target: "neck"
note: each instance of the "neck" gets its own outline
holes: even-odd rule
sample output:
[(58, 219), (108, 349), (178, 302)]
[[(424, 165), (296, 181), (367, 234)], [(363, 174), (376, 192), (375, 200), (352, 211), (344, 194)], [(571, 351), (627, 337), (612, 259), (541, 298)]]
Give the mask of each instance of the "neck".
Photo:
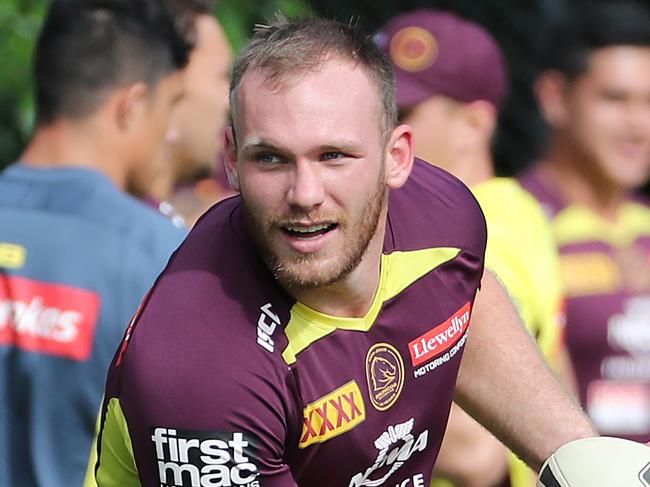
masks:
[(118, 188), (122, 189), (126, 187), (127, 174), (124, 165), (119, 163), (119, 154), (112, 138), (103, 133), (97, 123), (89, 120), (79, 123), (68, 120), (57, 120), (49, 124), (40, 126), (36, 130), (33, 137), (19, 159), (26, 165), (45, 167), (84, 167), (94, 169), (106, 175)]
[(387, 213), (385, 206), (381, 214), (377, 228), (359, 265), (347, 275), (338, 281), (328, 286), (310, 289), (289, 289), (289, 293), (306, 306), (325, 314), (342, 317), (362, 317), (367, 314), (375, 298), (380, 282), (380, 266), (386, 225)]
[(493, 165), (489, 151), (480, 151), (473, 154), (467, 154), (458, 158), (449, 170), (452, 174), (461, 180), (466, 186), (471, 187), (494, 177)]
[(416, 156), (449, 172), (462, 181), (466, 186), (471, 187), (494, 177), (494, 171), (491, 156), (489, 149), (471, 150), (457, 151), (452, 160), (444, 161), (436, 161), (437, 157), (431, 157), (424, 153), (417, 153), (417, 146), (416, 148)]
[(620, 206), (628, 193), (626, 189), (604, 177), (584, 163), (584, 157), (562, 144), (552, 143), (544, 158), (540, 162), (543, 169), (543, 177), (547, 178), (565, 202), (569, 204), (578, 204), (589, 208), (606, 219), (615, 220)]

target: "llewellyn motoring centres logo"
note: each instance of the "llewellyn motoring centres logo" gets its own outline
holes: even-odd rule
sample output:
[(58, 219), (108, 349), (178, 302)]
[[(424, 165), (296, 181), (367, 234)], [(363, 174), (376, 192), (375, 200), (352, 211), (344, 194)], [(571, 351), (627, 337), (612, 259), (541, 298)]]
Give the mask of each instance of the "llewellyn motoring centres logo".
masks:
[(404, 368), (403, 361), (398, 351), (392, 346), (386, 343), (377, 343), (368, 350), (366, 358), (366, 374), (370, 399), (374, 407), (378, 410), (383, 411), (389, 409), (397, 400), (401, 393), (404, 382)]
[(467, 302), (446, 320), (419, 337), (409, 343), (409, 350), (412, 365), (419, 368), (414, 369), (415, 379), (422, 376), (451, 360), (464, 346), (470, 321), (471, 309), (471, 303)]

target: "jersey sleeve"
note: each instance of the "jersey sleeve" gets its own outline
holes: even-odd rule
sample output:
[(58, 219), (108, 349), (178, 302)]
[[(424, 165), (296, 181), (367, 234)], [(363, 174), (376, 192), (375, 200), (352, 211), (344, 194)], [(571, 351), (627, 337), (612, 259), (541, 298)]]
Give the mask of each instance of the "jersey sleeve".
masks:
[(384, 251), (389, 252), (397, 248), (401, 250), (416, 250), (425, 248), (448, 247), (459, 249), (481, 274), (484, 258), (487, 235), (484, 215), (474, 196), (462, 182), (447, 172), (426, 162), (416, 159), (410, 178), (403, 187), (390, 193), (389, 212), (389, 229)]
[[(205, 465), (199, 470), (192, 470), (190, 466), (196, 466), (190, 462), (197, 460), (190, 454), (186, 457), (190, 463), (180, 464), (172, 461), (163, 462), (158, 461), (158, 483), (154, 484), (145, 479), (141, 483), (136, 463), (127, 422), (118, 399), (113, 397), (106, 405), (100, 440), (98, 461), (84, 483), (84, 487), (139, 487), (143, 485), (194, 485), (193, 479), (211, 478), (215, 485), (237, 485), (275, 487), (298, 487), (287, 466), (283, 464), (272, 473), (257, 472), (257, 463), (276, 463), (267, 458), (256, 457), (245, 450), (248, 446), (247, 433), (233, 434), (232, 461), (235, 465), (225, 467), (220, 463), (212, 463), (199, 459)], [(165, 455), (164, 440), (170, 445), (169, 440), (175, 437), (178, 441), (177, 446), (181, 445), (178, 429), (175, 436), (169, 436), (169, 429), (157, 428), (152, 435), (152, 439)], [(222, 440), (223, 444), (218, 444), (218, 440), (204, 440), (199, 445), (199, 450), (206, 450), (213, 454), (213, 462), (224, 460), (223, 451), (215, 448), (229, 443)], [(214, 442), (204, 447), (210, 441)], [(198, 471), (198, 477), (193, 473)], [(182, 483), (187, 479), (189, 483)], [(181, 461), (180, 451), (178, 457)]]
[(278, 354), (270, 354), (257, 344), (257, 324), (259, 311), (251, 307), (252, 315), (241, 314), (241, 306), (231, 306), (223, 293), (220, 302), (215, 301), (216, 275), (209, 272), (189, 272), (184, 266), (177, 266), (160, 278), (130, 327), (109, 371), (97, 447), (98, 460), (93, 471), (98, 487), (213, 485), (259, 487), (293, 487), (297, 485), (286, 462), (288, 445), (295, 444), (302, 417), (295, 407), (296, 390), (290, 369)]

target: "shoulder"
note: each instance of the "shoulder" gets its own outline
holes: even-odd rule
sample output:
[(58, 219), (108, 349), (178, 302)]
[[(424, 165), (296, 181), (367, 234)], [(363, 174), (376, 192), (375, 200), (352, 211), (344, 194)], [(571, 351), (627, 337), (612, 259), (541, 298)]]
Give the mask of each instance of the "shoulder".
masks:
[(31, 212), (59, 222), (66, 222), (88, 235), (102, 235), (104, 239), (121, 242), (122, 250), (133, 252), (140, 258), (154, 255), (158, 269), (161, 265), (160, 260), (168, 257), (171, 252), (183, 239), (185, 232), (177, 228), (155, 210), (117, 188), (106, 176), (99, 171), (82, 167), (59, 167), (43, 168), (16, 163), (2, 173), (1, 182), (0, 201), (9, 208), (14, 208), (17, 213)]
[(644, 193), (636, 192), (631, 195), (629, 199), (630, 203), (637, 205), (647, 211), (650, 211), (650, 196)]
[[(229, 368), (247, 364), (254, 365), (260, 362), (259, 354), (268, 359), (265, 347), (258, 344), (259, 329), (268, 330), (273, 323), (289, 321), (290, 309), (295, 301), (282, 290), (254, 250), (245, 233), (240, 218), (238, 199), (230, 199), (216, 205), (197, 223), (157, 280), (138, 318), (135, 335), (150, 349), (164, 342), (175, 348), (182, 343), (183, 349), (200, 350), (205, 346), (206, 357)], [(281, 355), (273, 352), (271, 360), (281, 361)]]
[(104, 195), (106, 199), (111, 201), (111, 206), (106, 209), (105, 217), (106, 223), (113, 226), (115, 230), (136, 241), (148, 248), (163, 246), (176, 248), (188, 232), (175, 226), (170, 220), (150, 206), (125, 193), (118, 191), (111, 192), (107, 191)]
[(391, 193), (389, 205), (389, 222), (400, 250), (433, 247), (457, 247), (482, 256), (485, 247), (486, 233), (484, 216), (476, 200), (468, 188), (459, 180), (445, 171), (420, 160), (416, 160), (411, 176), (404, 187)]
[[(272, 473), (284, 468), (281, 461), (288, 433), (297, 429), (296, 391), (290, 370), (280, 354), (287, 344), (280, 324), (289, 321), (291, 303), (279, 288), (258, 272), (228, 223), (237, 206), (227, 202), (210, 211), (196, 226), (157, 281), (129, 329), (109, 373), (106, 396), (119, 398), (132, 435), (137, 456), (151, 459), (156, 446), (151, 442), (151, 431), (139, 426), (145, 424), (158, 431), (176, 430), (179, 438), (199, 439), (224, 432), (232, 432), (255, 444), (260, 472)], [(157, 460), (170, 460), (160, 452)]]
[(104, 232), (110, 233), (115, 241), (119, 243), (124, 261), (123, 268), (129, 276), (148, 275), (146, 280), (149, 284), (152, 279), (151, 272), (154, 278), (162, 269), (172, 254), (185, 238), (187, 231), (174, 226), (172, 222), (153, 208), (127, 194), (113, 188), (109, 188), (104, 190), (93, 199), (91, 205), (84, 216), (89, 219), (95, 214), (94, 223), (102, 226)]
[(566, 205), (556, 193), (551, 185), (544, 176), (543, 170), (539, 164), (536, 164), (517, 175), (517, 180), (523, 189), (535, 198), (540, 205), (544, 214), (550, 219), (554, 218)]
[(511, 178), (494, 178), (472, 188), (486, 215), (489, 237), (486, 255), (486, 266), (494, 272), (506, 287), (518, 305), (525, 323), (534, 332), (541, 326), (555, 326), (553, 319), (560, 307), (560, 288), (559, 261), (550, 223), (535, 198), (520, 186), (517, 181)]
[[(538, 200), (528, 191), (521, 186), (518, 181), (512, 178), (504, 178), (500, 177), (488, 180), (473, 187), (472, 191), (476, 197), (486, 217), (490, 233), (493, 226), (505, 225), (518, 227), (518, 232), (522, 232), (523, 228), (528, 228), (536, 233), (545, 232), (550, 232), (549, 222)], [(519, 235), (517, 241), (525, 236)]]

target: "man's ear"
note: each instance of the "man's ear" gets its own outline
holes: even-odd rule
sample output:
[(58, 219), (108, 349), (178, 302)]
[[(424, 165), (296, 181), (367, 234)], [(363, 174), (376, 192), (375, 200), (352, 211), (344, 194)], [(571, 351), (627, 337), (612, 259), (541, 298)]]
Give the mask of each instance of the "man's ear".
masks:
[(387, 186), (391, 189), (397, 189), (404, 185), (410, 175), (414, 161), (414, 154), (413, 135), (410, 126), (405, 124), (401, 124), (392, 131), (391, 135), (386, 147), (385, 158), (386, 162), (385, 169), (385, 179)]
[(230, 184), (233, 189), (240, 191), (239, 179), (237, 169), (237, 151), (235, 135), (232, 125), (226, 128), (225, 137), (224, 154), (225, 152), (225, 163), (226, 173)]
[(128, 131), (132, 130), (147, 111), (149, 100), (149, 87), (144, 83), (141, 82), (126, 86), (119, 90), (115, 94), (115, 118), (118, 126), (121, 130)]
[(534, 89), (540, 111), (549, 126), (557, 129), (567, 123), (568, 113), (566, 102), (566, 92), (569, 86), (568, 80), (561, 72), (550, 70), (542, 73), (536, 80), (534, 84)]
[(498, 110), (492, 103), (482, 100), (475, 101), (461, 104), (462, 115), (465, 123), (465, 130), (458, 135), (466, 140), (465, 148), (469, 146), (475, 151), (477, 146), (482, 147), (489, 143), (497, 127), (498, 117)]
[(498, 110), (492, 103), (482, 100), (478, 100), (467, 104), (467, 115), (469, 125), (479, 132), (486, 135), (487, 135), (488, 140), (496, 129), (498, 117)]

